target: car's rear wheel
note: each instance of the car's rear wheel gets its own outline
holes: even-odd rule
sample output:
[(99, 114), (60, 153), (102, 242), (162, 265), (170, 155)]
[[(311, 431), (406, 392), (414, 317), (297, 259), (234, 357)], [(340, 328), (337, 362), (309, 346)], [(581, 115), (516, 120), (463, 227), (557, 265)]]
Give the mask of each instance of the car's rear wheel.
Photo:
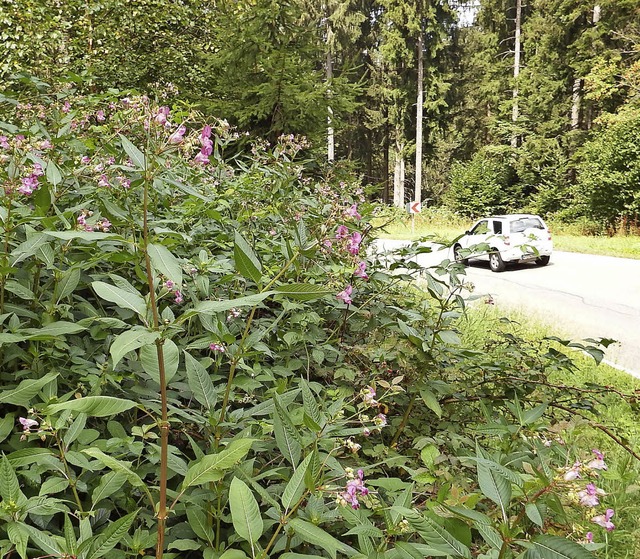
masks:
[(489, 255), (489, 263), (491, 271), (496, 272), (501, 272), (506, 269), (506, 265), (502, 259), (500, 253), (494, 248)]
[(467, 266), (469, 262), (469, 259), (461, 256), (462, 247), (459, 245), (455, 245), (454, 248), (454, 257), (455, 261), (460, 263), (465, 266)]
[(545, 255), (540, 257), (535, 260), (536, 265), (541, 266), (545, 266), (549, 263), (550, 259), (550, 255)]

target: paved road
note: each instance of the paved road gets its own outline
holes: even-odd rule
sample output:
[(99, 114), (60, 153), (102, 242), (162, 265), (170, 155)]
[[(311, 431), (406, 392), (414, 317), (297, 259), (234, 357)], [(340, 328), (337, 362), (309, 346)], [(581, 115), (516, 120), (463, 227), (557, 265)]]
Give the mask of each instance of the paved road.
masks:
[[(468, 280), (475, 285), (475, 294), (490, 294), (496, 305), (524, 311), (549, 324), (561, 335), (566, 335), (572, 339), (595, 338), (611, 338), (619, 341), (607, 351), (606, 361), (639, 377), (640, 373), (640, 260), (560, 252), (554, 252), (549, 266), (539, 267), (534, 264), (525, 264), (509, 267), (503, 273), (492, 273), (486, 262), (472, 261), (467, 270)], [(430, 265), (452, 255), (446, 250), (418, 257), (421, 264)], [(400, 241), (384, 241), (385, 248), (399, 245)]]

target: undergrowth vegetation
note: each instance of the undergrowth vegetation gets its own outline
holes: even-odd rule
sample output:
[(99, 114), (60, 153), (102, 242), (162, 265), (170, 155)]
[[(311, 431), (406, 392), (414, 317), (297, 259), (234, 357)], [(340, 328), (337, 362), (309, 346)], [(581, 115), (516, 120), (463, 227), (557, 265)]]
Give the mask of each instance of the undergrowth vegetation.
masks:
[[(460, 340), (460, 320), (464, 313), (464, 268), (447, 260), (434, 269), (421, 269), (411, 258), (420, 246), (408, 247), (391, 256), (392, 264), (366, 250), (372, 237), (371, 212), (357, 183), (337, 167), (323, 172), (304, 158), (305, 142), (289, 135), (271, 146), (251, 141), (222, 121), (206, 123), (199, 114), (132, 95), (78, 96), (68, 89), (29, 97), (3, 97), (0, 232), (4, 248), (0, 265), (0, 452), (0, 554), (18, 557), (124, 558), (155, 553), (156, 557), (251, 559), (348, 556), (359, 558), (475, 557), (486, 559), (613, 556), (625, 549), (626, 520), (619, 521), (616, 498), (626, 490), (627, 477), (620, 480), (619, 492), (605, 489), (636, 448), (619, 433), (595, 450), (571, 434), (593, 423), (606, 393), (633, 404), (633, 394), (593, 386), (590, 391), (558, 384), (553, 378), (576, 370), (567, 344), (554, 347), (509, 334), (481, 349)], [(582, 348), (600, 359), (601, 347), (587, 344)], [(429, 297), (411, 283), (419, 275)]]

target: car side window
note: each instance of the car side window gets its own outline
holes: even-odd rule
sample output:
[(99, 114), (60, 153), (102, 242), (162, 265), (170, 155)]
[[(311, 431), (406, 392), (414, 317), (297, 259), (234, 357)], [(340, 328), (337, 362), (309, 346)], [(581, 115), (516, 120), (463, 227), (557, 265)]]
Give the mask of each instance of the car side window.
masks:
[(493, 221), (493, 230), (495, 234), (500, 235), (503, 233), (503, 223), (500, 221), (495, 220), (497, 221)]
[(488, 224), (488, 220), (484, 220), (480, 222), (470, 231), (470, 234), (474, 235), (487, 234), (489, 231)]
[(516, 220), (511, 223), (511, 225), (510, 229), (511, 233), (519, 233), (523, 232), (526, 228), (526, 224), (521, 220)]

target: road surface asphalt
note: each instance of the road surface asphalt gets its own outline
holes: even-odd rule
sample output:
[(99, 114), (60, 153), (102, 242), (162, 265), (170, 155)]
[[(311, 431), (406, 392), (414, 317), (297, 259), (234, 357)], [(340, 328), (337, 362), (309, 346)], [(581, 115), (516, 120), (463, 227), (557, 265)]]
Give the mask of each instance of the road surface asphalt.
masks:
[[(640, 260), (555, 251), (548, 266), (540, 267), (532, 263), (509, 266), (504, 273), (491, 273), (487, 262), (472, 260), (466, 271), (468, 280), (474, 284), (474, 295), (487, 295), (498, 308), (516, 310), (550, 326), (555, 335), (577, 341), (588, 338), (608, 338), (618, 340), (606, 352), (605, 361), (640, 378)], [(418, 262), (425, 266), (435, 265), (444, 259), (452, 257), (450, 250), (445, 249), (418, 256)], [(389, 250), (408, 243), (404, 241), (380, 240), (378, 245), (381, 250)]]

